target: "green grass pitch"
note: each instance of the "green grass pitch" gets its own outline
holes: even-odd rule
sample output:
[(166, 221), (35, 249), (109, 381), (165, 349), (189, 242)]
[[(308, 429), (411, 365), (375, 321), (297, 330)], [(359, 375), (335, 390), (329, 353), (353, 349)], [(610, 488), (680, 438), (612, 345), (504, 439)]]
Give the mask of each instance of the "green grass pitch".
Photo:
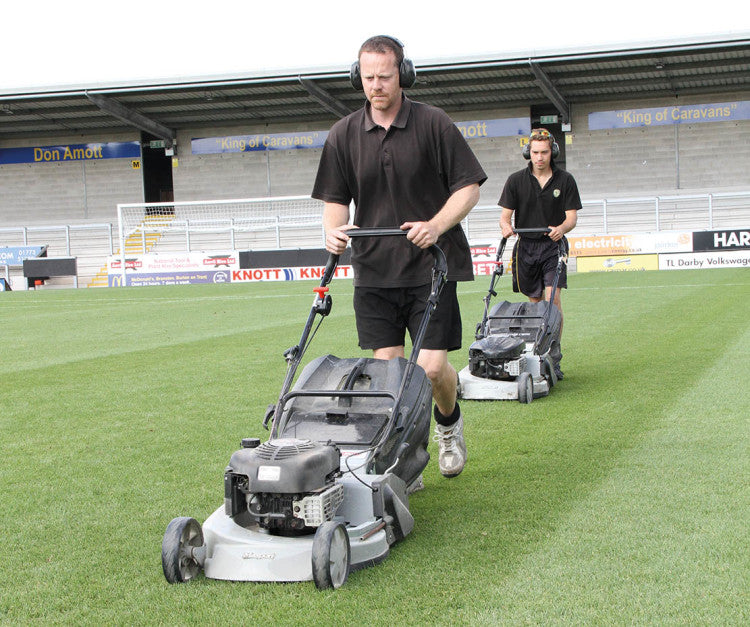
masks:
[[(748, 624), (750, 620), (750, 398), (750, 272), (744, 269), (669, 272), (630, 272), (572, 275), (564, 296), (564, 380), (547, 396), (527, 405), (511, 401), (463, 401), (469, 458), (464, 474), (449, 481), (438, 474), (435, 444), (425, 475), (426, 489), (410, 499), (417, 526), (380, 566), (353, 573), (341, 590), (321, 592), (310, 582), (295, 584), (228, 583), (200, 578), (185, 585), (168, 585), (161, 572), (160, 545), (166, 525), (175, 516), (188, 515), (202, 521), (223, 502), (223, 469), (243, 436), (268, 437), (260, 425), (267, 405), (275, 401), (286, 369), (282, 352), (297, 342), (313, 298), (311, 282), (3, 293), (0, 297), (0, 574), (0, 624), (365, 624), (369, 625), (608, 624)], [(333, 310), (318, 332), (307, 359), (329, 352), (342, 357), (357, 356), (349, 281), (332, 282)], [(449, 356), (456, 369), (463, 368), (489, 279), (482, 277), (459, 288), (465, 331), (464, 348)], [(499, 297), (513, 299), (503, 277)]]

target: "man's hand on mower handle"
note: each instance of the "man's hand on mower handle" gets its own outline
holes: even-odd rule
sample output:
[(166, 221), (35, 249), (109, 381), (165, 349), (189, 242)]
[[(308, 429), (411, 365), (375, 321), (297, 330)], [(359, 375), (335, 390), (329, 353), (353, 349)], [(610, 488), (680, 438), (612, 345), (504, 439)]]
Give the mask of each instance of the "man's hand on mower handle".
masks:
[(549, 230), (548, 235), (552, 240), (557, 242), (562, 239), (566, 232), (562, 229), (562, 225), (559, 226), (548, 226)]
[(421, 249), (426, 249), (435, 244), (440, 236), (438, 229), (430, 222), (405, 222), (398, 228), (408, 231), (407, 238), (409, 240)]
[(512, 225), (502, 222), (500, 223), (502, 235), (503, 238), (508, 239), (512, 237), (515, 233), (514, 229), (513, 229)]
[(346, 232), (346, 231), (357, 227), (355, 225), (345, 224), (326, 232), (325, 246), (327, 251), (332, 254), (339, 255), (343, 254), (350, 239)]

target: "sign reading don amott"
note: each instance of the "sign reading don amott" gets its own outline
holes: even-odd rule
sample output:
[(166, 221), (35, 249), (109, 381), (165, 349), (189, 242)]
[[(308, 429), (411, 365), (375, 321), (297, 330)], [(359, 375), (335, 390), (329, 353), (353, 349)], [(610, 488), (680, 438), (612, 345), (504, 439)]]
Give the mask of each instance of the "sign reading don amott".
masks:
[(11, 148), (0, 148), (0, 165), (30, 163), (53, 163), (79, 161), (89, 161), (120, 158), (140, 158), (140, 142), (134, 142), (118, 142), (83, 144), (67, 144), (52, 146), (38, 146)]

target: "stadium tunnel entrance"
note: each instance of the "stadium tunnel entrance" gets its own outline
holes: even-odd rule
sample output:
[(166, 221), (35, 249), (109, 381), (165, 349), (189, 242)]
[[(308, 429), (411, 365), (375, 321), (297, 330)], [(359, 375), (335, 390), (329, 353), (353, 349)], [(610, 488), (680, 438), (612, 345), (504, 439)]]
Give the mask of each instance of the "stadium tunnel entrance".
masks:
[(546, 128), (554, 137), (559, 149), (559, 155), (554, 161), (556, 166), (566, 170), (565, 135), (562, 130), (562, 121), (558, 111), (553, 105), (546, 105), (544, 106), (532, 106), (530, 109), (530, 116), (531, 128)]
[(173, 166), (172, 156), (166, 154), (163, 140), (161, 141), (157, 137), (142, 131), (141, 136), (142, 172), (143, 180), (144, 202), (149, 203), (162, 203), (174, 201), (174, 192), (172, 170)]

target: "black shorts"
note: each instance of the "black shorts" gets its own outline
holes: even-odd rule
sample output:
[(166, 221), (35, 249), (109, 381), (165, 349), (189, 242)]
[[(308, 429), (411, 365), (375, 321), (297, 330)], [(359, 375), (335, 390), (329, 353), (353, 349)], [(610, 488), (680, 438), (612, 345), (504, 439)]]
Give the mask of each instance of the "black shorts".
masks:
[[(353, 299), (359, 343), (362, 349), (375, 349), (405, 345), (405, 333), (407, 329), (413, 341), (423, 316), (431, 289), (430, 284), (416, 287), (398, 288), (379, 288), (355, 287)], [(422, 348), (433, 350), (456, 350), (461, 348), (462, 330), (460, 311), (456, 291), (456, 281), (448, 281), (442, 290), (437, 308), (432, 315), (423, 341)]]
[[(513, 291), (522, 293), (530, 298), (544, 298), (544, 288), (553, 286), (559, 257), (559, 248), (558, 243), (545, 236), (538, 239), (521, 238), (517, 240), (513, 250), (512, 259)], [(563, 264), (558, 282), (558, 288), (567, 288), (567, 266)], [(567, 239), (565, 245), (567, 251)]]

